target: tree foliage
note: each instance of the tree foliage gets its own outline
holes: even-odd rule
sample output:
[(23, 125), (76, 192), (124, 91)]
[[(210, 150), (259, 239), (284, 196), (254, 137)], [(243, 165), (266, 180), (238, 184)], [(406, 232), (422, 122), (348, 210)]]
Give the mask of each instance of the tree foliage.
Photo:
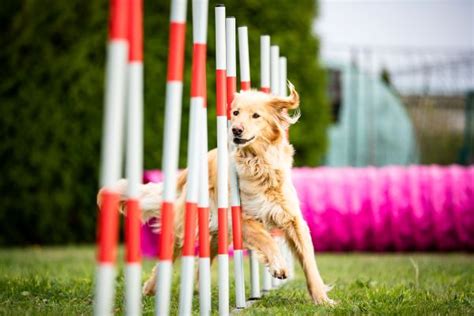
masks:
[[(90, 242), (95, 239), (96, 198), (103, 106), (104, 71), (108, 2), (73, 0), (66, 1), (16, 0), (4, 0), (0, 9), (0, 24), (2, 31), (0, 57), (1, 76), (0, 85), (0, 132), (2, 139), (0, 146), (1, 178), (0, 245), (17, 244)], [(259, 35), (272, 34), (272, 42), (280, 45), (282, 54), (288, 57), (289, 78), (300, 92), (302, 101), (302, 120), (291, 131), (291, 139), (297, 149), (296, 164), (301, 165), (315, 165), (320, 161), (325, 147), (325, 129), (329, 118), (324, 93), (324, 75), (317, 61), (318, 42), (311, 32), (315, 11), (314, 0), (288, 1), (284, 0), (270, 1), (245, 0), (241, 1), (223, 1), (229, 13), (236, 16), (238, 25), (247, 25), (249, 29), (251, 68), (253, 87), (259, 87)], [(145, 0), (145, 168), (157, 168), (161, 167), (161, 157), (169, 14), (169, 1)], [(216, 136), (214, 92), (214, 4), (211, 0), (209, 9), (208, 72), (209, 137), (210, 146), (214, 146)], [(192, 30), (189, 22), (186, 45), (186, 66), (181, 143), (181, 167), (185, 166), (189, 103), (189, 88)], [(191, 9), (188, 3), (188, 21), (191, 21)]]

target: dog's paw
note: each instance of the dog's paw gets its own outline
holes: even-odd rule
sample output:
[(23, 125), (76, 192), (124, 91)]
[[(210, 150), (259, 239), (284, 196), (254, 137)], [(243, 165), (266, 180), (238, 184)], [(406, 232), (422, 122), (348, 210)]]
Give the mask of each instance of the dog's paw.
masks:
[(147, 280), (149, 281), (146, 281), (143, 287), (142, 292), (144, 296), (151, 296), (155, 295), (155, 287), (156, 283), (152, 280)]
[(322, 296), (324, 297), (317, 297), (313, 298), (315, 304), (319, 305), (323, 305), (331, 307), (336, 305), (337, 304), (336, 301), (335, 301), (331, 299), (327, 296)]
[(283, 279), (287, 279), (288, 277), (288, 270), (285, 268), (280, 268), (274, 269), (270, 268), (270, 272), (271, 274), (274, 278)]
[(280, 256), (275, 256), (271, 262), (268, 266), (269, 271), (271, 275), (275, 278), (282, 279), (287, 279), (289, 275), (288, 268), (287, 270), (286, 262), (284, 258)]

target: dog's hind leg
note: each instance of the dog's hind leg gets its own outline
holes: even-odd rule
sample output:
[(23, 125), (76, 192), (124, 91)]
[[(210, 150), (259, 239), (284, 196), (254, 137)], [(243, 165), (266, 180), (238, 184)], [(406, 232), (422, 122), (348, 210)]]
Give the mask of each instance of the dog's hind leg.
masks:
[(285, 260), (281, 253), (277, 244), (261, 222), (250, 218), (243, 218), (242, 227), (243, 239), (246, 246), (252, 250), (255, 250), (263, 263), (268, 266), (272, 276), (281, 279), (287, 279), (288, 273)]
[(298, 258), (306, 276), (308, 290), (313, 300), (317, 304), (335, 304), (327, 295), (328, 288), (324, 283), (321, 277), (317, 266), (312, 242), (308, 226), (307, 225), (301, 216), (292, 217), (288, 216), (288, 221), (281, 223), (280, 228), (284, 231), (288, 243), (294, 255)]

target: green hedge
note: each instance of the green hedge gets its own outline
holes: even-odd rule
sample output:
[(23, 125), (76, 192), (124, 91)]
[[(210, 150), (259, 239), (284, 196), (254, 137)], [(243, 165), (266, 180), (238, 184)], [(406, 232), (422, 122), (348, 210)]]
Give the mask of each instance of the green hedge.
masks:
[[(0, 10), (0, 26), (3, 32), (0, 38), (0, 112), (0, 131), (2, 138), (0, 145), (1, 176), (0, 245), (88, 242), (95, 240), (96, 195), (103, 105), (104, 60), (108, 5), (107, 1), (83, 1), (3, 0)], [(324, 92), (324, 75), (317, 61), (318, 43), (311, 32), (315, 9), (314, 0), (289, 1), (247, 0), (243, 1), (224, 1), (230, 14), (235, 15), (239, 25), (248, 24), (250, 37), (252, 81), (256, 87), (259, 80), (259, 36), (265, 33), (272, 34), (272, 42), (280, 45), (282, 54), (287, 55), (289, 78), (300, 92), (302, 100), (302, 120), (291, 131), (291, 138), (297, 149), (296, 165), (315, 165), (320, 161), (325, 147), (325, 130), (328, 123), (328, 114)], [(145, 8), (145, 168), (160, 168), (161, 155), (168, 30), (169, 1), (146, 0)], [(214, 66), (214, 26), (213, 7), (215, 3), (211, 2), (209, 16), (208, 82), (209, 126), (210, 147), (215, 145)], [(182, 131), (181, 158), (180, 165), (184, 167), (189, 103), (189, 89), (192, 31), (190, 26), (187, 31), (186, 68)], [(187, 20), (191, 20), (190, 3)]]

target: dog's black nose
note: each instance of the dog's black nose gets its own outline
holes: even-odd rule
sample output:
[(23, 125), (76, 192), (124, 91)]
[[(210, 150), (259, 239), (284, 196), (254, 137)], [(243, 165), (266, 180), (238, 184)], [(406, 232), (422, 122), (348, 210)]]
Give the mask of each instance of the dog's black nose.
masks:
[(232, 132), (234, 136), (241, 136), (243, 132), (243, 129), (242, 128), (238, 128), (234, 127), (233, 129), (232, 127)]

